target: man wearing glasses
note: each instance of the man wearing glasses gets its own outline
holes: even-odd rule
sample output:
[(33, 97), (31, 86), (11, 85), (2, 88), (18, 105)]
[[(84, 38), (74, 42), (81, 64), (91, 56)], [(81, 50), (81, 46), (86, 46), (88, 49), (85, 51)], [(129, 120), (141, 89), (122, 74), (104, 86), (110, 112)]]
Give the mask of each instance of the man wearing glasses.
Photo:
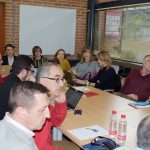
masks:
[(12, 66), (12, 71), (0, 88), (0, 120), (3, 119), (3, 118), (5, 114), (8, 110), (8, 102), (11, 88), (16, 84), (22, 81), (28, 80), (33, 81), (34, 81), (33, 75), (32, 74), (34, 73), (33, 68), (33, 60), (29, 57), (25, 55), (19, 55), (15, 60)]
[[(44, 65), (37, 69), (37, 82), (38, 82), (45, 86), (49, 91), (49, 93), (50, 99), (54, 100), (54, 104), (49, 106), (50, 115), (50, 119), (48, 120), (46, 120), (46, 122), (43, 127), (40, 131), (35, 132), (35, 143), (37, 144), (38, 150), (62, 150), (62, 148), (56, 148), (52, 145), (51, 134), (50, 135), (52, 126), (53, 127), (60, 126), (61, 124), (64, 120), (66, 116), (67, 110), (66, 102), (66, 98), (65, 94), (62, 90), (61, 88), (63, 87), (64, 83), (65, 79), (64, 81), (63, 75), (64, 75), (62, 70), (58, 64), (49, 64), (45, 65)], [(70, 146), (74, 146), (70, 141), (66, 147), (70, 150), (69, 147)], [(61, 145), (63, 145), (64, 143)]]

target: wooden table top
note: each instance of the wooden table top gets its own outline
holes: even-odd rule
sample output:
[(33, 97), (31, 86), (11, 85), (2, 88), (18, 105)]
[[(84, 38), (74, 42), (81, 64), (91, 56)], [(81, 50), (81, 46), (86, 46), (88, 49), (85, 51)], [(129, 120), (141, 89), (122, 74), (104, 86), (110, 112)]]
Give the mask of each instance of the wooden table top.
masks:
[(132, 148), (137, 146), (136, 145), (136, 132), (138, 124), (145, 116), (149, 114), (150, 110), (150, 108), (142, 109), (137, 109), (132, 107), (128, 105), (130, 103), (134, 101), (128, 100), (126, 99), (100, 90), (93, 88), (90, 87), (90, 90), (99, 94), (100, 95), (88, 97), (83, 96), (77, 106), (76, 109), (81, 109), (82, 111), (82, 115), (74, 115), (74, 114), (73, 110), (69, 111), (68, 110), (67, 116), (65, 120), (61, 126), (59, 128), (63, 133), (64, 134), (74, 142), (81, 147), (85, 144), (89, 143), (92, 139), (84, 140), (80, 140), (72, 135), (72, 134), (68, 132), (68, 130), (75, 129), (92, 125), (98, 125), (102, 127), (107, 130), (108, 130), (109, 126), (110, 118), (112, 110), (117, 110), (119, 116), (122, 114), (126, 114), (127, 118), (128, 125), (127, 126), (127, 136), (126, 143), (125, 145)]

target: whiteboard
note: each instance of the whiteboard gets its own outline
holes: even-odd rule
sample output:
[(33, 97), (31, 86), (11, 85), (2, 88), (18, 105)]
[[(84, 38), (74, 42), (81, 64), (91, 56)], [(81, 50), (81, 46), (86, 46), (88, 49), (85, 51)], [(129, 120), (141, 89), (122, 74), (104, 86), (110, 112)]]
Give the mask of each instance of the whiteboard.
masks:
[(19, 39), (19, 54), (33, 55), (32, 54), (32, 50), (33, 46), (37, 45), (41, 47), (43, 52), (43, 55), (53, 55), (58, 49), (62, 48), (67, 52), (65, 53), (74, 54), (75, 48), (75, 41), (76, 21), (76, 9), (65, 9), (57, 8), (45, 7), (29, 5), (20, 5), (20, 18)]

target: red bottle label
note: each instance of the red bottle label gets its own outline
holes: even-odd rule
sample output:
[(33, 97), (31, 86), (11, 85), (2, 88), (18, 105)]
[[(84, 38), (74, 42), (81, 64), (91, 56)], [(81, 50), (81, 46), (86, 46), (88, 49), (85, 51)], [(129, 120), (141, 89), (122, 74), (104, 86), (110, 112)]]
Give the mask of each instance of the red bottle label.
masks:
[(121, 140), (125, 140), (126, 139), (126, 135), (118, 135), (118, 139)]
[(109, 130), (109, 135), (116, 135), (117, 133), (117, 131)]

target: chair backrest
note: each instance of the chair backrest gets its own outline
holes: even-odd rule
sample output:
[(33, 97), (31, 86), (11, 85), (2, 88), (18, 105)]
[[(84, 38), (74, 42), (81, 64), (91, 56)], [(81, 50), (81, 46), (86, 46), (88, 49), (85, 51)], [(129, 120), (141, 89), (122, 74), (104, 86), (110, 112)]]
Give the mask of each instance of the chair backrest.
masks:
[(114, 92), (116, 92), (120, 91), (121, 87), (121, 80), (119, 75), (117, 73), (116, 78), (115, 85)]
[(1, 65), (0, 68), (0, 74), (2, 75), (6, 75), (7, 76), (10, 72), (12, 68), (12, 66), (10, 65)]

